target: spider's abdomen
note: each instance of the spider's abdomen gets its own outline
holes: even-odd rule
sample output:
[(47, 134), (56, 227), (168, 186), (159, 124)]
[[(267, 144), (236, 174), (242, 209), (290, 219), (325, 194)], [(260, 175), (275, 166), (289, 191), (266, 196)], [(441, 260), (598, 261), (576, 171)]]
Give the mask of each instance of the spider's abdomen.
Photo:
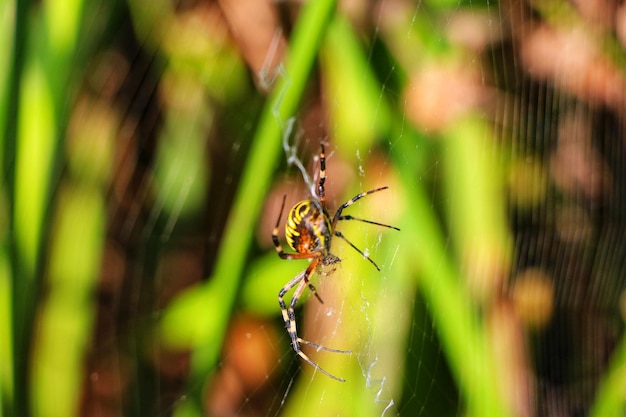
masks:
[(286, 239), (290, 247), (298, 253), (305, 253), (320, 252), (323, 254), (327, 254), (330, 248), (331, 232), (330, 220), (328, 215), (319, 202), (315, 200), (305, 200), (296, 204), (289, 213), (285, 228), (285, 233)]

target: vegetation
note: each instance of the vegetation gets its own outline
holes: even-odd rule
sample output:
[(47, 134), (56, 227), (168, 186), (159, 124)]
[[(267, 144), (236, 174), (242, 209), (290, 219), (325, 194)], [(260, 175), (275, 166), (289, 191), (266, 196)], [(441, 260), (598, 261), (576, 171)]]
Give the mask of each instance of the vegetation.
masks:
[[(298, 415), (422, 415), (525, 416), (582, 413), (600, 417), (624, 414), (626, 290), (624, 282), (624, 160), (626, 7), (613, 4), (574, 5), (566, 2), (450, 2), (445, 0), (338, 3), (332, 0), (298, 3), (186, 1), (0, 1), (0, 120), (3, 178), (0, 193), (0, 416), (147, 415), (163, 416)], [(359, 222), (342, 222), (341, 232), (382, 266), (378, 271), (342, 241), (333, 241), (333, 253), (343, 260), (312, 279), (325, 303), (304, 295), (298, 312), (299, 333), (308, 340), (352, 354), (305, 350), (323, 368), (347, 381), (334, 381), (303, 362), (291, 350), (277, 301), (278, 290), (307, 266), (305, 261), (279, 260), (270, 238), (285, 193), (289, 206), (310, 196), (318, 175), (320, 141), (327, 147), (327, 201), (333, 210), (359, 192), (386, 185), (390, 189), (368, 196), (346, 210), (350, 215), (400, 227), (400, 233)]]

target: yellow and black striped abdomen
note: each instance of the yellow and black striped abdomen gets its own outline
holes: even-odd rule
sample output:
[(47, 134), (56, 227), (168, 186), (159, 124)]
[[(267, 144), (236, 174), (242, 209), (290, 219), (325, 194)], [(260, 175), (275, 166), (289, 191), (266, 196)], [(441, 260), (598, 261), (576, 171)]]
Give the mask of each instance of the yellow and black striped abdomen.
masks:
[(286, 240), (291, 248), (298, 253), (305, 253), (320, 252), (323, 256), (327, 255), (330, 249), (331, 233), (330, 219), (327, 213), (318, 201), (314, 200), (303, 200), (295, 205), (290, 211), (286, 222), (285, 231)]

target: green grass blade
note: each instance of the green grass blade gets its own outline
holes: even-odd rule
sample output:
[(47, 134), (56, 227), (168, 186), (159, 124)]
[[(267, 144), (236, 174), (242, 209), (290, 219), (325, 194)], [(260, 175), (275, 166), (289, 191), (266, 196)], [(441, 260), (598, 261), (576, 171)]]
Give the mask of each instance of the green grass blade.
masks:
[(469, 416), (508, 416), (508, 410), (500, 394), (486, 332), (468, 292), (451, 258), (445, 237), (426, 192), (420, 184), (413, 181), (415, 174), (410, 168), (420, 165), (409, 160), (415, 153), (413, 146), (416, 139), (411, 134), (404, 133), (402, 138), (396, 142), (392, 150), (405, 184), (407, 203), (411, 214), (402, 226), (402, 233), (411, 234), (413, 253), (409, 257), (415, 261), (414, 267), (419, 273), (418, 285), (424, 296), (430, 309), (448, 360), (468, 406)]
[[(201, 382), (215, 366), (242, 274), (256, 221), (260, 213), (262, 203), (280, 154), (283, 129), (288, 120), (295, 114), (328, 22), (335, 9), (335, 0), (308, 2), (303, 8), (292, 37), (284, 75), (278, 82), (264, 109), (258, 129), (253, 141), (249, 156), (228, 222), (212, 277), (206, 285), (189, 291), (171, 304), (164, 316), (161, 328), (163, 339), (170, 345), (189, 343), (193, 348), (191, 387), (197, 391)], [(201, 412), (188, 404), (179, 408), (178, 415), (194, 415)]]
[[(3, 131), (7, 132), (3, 149), (8, 153), (3, 160), (14, 162), (14, 172), (7, 172), (9, 196), (8, 201), (11, 234), (8, 242), (12, 249), (10, 270), (12, 275), (12, 333), (14, 377), (14, 392), (13, 411), (18, 415), (28, 415), (29, 407), (37, 404), (36, 395), (32, 396), (31, 387), (39, 382), (30, 380), (26, 371), (32, 371), (35, 376), (40, 365), (36, 358), (30, 365), (32, 349), (36, 350), (39, 339), (33, 336), (33, 319), (37, 307), (35, 303), (45, 271), (42, 261), (49, 229), (50, 210), (54, 188), (59, 180), (58, 169), (61, 163), (63, 130), (73, 90), (77, 44), (79, 40), (83, 9), (83, 0), (72, 0), (68, 2), (53, 1), (42, 3), (27, 2), (19, 3), (17, 8), (16, 39), (17, 51), (13, 57), (12, 81), (17, 87), (11, 87), (11, 101), (3, 113), (11, 117), (17, 113), (16, 123), (7, 118), (8, 127), (2, 126)], [(79, 374), (68, 372), (59, 374), (51, 387), (61, 389), (69, 378), (77, 378)], [(76, 392), (66, 393), (45, 392), (60, 402), (77, 400)], [(58, 337), (55, 342), (60, 345), (73, 342)], [(38, 409), (42, 415), (51, 410)]]

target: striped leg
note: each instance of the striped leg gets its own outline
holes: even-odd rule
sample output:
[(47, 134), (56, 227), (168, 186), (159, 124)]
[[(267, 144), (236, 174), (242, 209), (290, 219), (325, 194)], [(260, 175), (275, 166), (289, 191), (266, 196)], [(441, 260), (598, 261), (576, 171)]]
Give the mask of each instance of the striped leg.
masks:
[[(318, 261), (313, 261), (306, 270), (287, 283), (279, 292), (278, 298), (286, 328), (291, 340), (292, 347), (297, 355), (321, 372), (333, 379), (343, 382), (346, 381), (331, 374), (322, 368), (308, 357), (300, 348), (300, 344), (310, 345), (319, 350), (324, 350), (339, 353), (352, 353), (349, 351), (343, 351), (329, 348), (304, 340), (297, 335), (297, 330), (295, 312), (295, 307), (306, 286), (310, 288), (317, 297), (317, 293), (309, 282), (308, 278), (316, 266)], [(293, 296), (288, 308), (284, 300), (284, 295), (294, 287), (296, 287)]]
[(339, 221), (348, 220), (353, 220), (387, 228), (394, 229), (399, 231), (400, 229), (394, 226), (389, 225), (365, 219), (354, 217), (350, 215), (342, 215), (342, 211), (359, 200), (368, 195), (387, 189), (387, 186), (381, 187), (364, 192), (357, 195), (340, 206), (333, 217), (332, 224), (332, 230), (334, 230), (334, 235), (344, 240), (354, 249), (369, 261), (376, 269), (380, 271), (379, 266), (367, 255), (346, 238), (341, 232), (335, 230), (335, 226)]

